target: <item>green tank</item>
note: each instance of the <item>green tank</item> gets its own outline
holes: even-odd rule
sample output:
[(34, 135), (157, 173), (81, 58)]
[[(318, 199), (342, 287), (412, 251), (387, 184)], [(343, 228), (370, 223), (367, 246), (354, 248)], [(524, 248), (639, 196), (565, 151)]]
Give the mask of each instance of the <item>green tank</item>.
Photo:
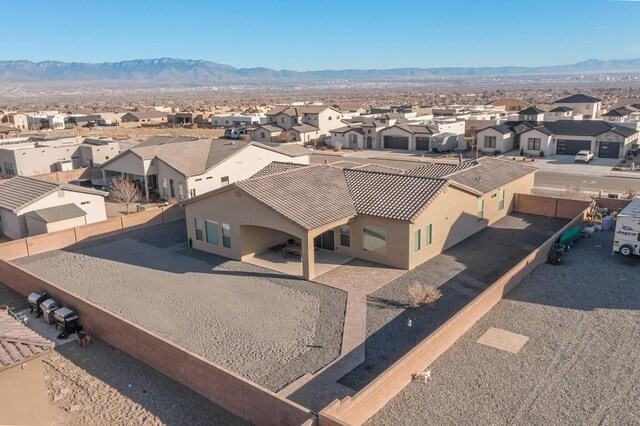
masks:
[(570, 228), (563, 232), (559, 240), (559, 243), (568, 246), (577, 240), (582, 234), (582, 229), (580, 226), (576, 226)]

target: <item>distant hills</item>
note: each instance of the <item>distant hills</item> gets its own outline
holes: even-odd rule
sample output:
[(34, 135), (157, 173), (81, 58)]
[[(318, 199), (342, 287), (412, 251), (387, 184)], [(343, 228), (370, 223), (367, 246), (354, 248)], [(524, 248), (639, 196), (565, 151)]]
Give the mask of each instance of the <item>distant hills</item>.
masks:
[(575, 74), (597, 72), (640, 71), (640, 59), (601, 60), (591, 59), (570, 65), (533, 67), (460, 67), (324, 70), (300, 72), (288, 70), (275, 70), (267, 68), (240, 68), (208, 61), (167, 58), (97, 63), (84, 63), (52, 61), (34, 62), (24, 60), (14, 61), (0, 61), (0, 82), (36, 82), (57, 81), (61, 82), (122, 81), (156, 83), (191, 84), (277, 83), (336, 80), (353, 81), (400, 80), (423, 80), (446, 77), (503, 76), (557, 74)]

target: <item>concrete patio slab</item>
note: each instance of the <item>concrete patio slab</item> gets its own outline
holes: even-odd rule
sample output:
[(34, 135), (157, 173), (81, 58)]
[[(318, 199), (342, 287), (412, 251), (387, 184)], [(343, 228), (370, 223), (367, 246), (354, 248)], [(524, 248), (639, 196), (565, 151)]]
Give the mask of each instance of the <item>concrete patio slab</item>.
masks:
[[(267, 252), (244, 260), (245, 262), (271, 270), (298, 277), (302, 277), (303, 271), (302, 263), (300, 259), (295, 259), (290, 257), (284, 258), (280, 252)], [(317, 275), (323, 275), (338, 267), (347, 263), (353, 259), (328, 250), (318, 249), (315, 252), (315, 269)]]
[(477, 343), (512, 353), (518, 353), (522, 347), (526, 344), (529, 339), (529, 337), (507, 331), (508, 330), (499, 329), (491, 327), (476, 341)]

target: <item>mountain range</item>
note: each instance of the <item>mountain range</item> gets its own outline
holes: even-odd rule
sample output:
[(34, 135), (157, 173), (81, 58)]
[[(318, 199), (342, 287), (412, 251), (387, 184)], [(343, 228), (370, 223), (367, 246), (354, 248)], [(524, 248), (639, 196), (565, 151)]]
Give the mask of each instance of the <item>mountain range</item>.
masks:
[(167, 58), (95, 63), (66, 62), (54, 61), (33, 62), (25, 60), (11, 61), (0, 61), (0, 82), (38, 82), (57, 81), (61, 82), (120, 81), (184, 84), (221, 84), (306, 82), (338, 80), (349, 81), (402, 80), (423, 80), (448, 77), (477, 77), (556, 74), (575, 74), (597, 72), (640, 71), (640, 58), (634, 59), (603, 60), (591, 59), (573, 64), (554, 66), (526, 67), (513, 66), (493, 67), (449, 67), (427, 68), (365, 69), (326, 70), (308, 71), (275, 70), (267, 68), (240, 68), (208, 61)]

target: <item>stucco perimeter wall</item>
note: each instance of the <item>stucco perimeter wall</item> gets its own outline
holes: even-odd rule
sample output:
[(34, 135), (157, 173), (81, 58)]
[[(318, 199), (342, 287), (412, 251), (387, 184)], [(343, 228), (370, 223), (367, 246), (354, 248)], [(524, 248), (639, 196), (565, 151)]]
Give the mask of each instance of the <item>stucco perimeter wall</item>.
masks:
[(318, 426), (361, 425), (381, 409), (411, 381), (413, 374), (422, 371), (430, 365), (491, 309), (514, 287), (538, 265), (545, 262), (551, 247), (566, 229), (582, 223), (585, 211), (583, 210), (568, 224), (483, 292), (476, 298), (363, 389), (355, 395), (333, 402), (318, 414)]
[(515, 199), (515, 211), (519, 212), (543, 216), (564, 218), (565, 219), (571, 219), (575, 217), (589, 206), (590, 201), (581, 200), (567, 199), (526, 194), (516, 194)]
[(80, 168), (67, 171), (61, 171), (43, 174), (38, 175), (34, 175), (33, 177), (62, 183), (68, 183), (74, 180), (81, 179), (91, 179), (91, 174), (89, 168)]
[(133, 356), (171, 378), (188, 387), (229, 411), (257, 425), (301, 425), (313, 417), (307, 409), (278, 396), (272, 392), (250, 382), (239, 376), (126, 320), (72, 293), (62, 289), (4, 260), (0, 260), (0, 275), (2, 282), (25, 296), (34, 291), (45, 291), (54, 299), (78, 313), (83, 327), (90, 333), (99, 337), (115, 347)]
[(67, 247), (86, 240), (93, 240), (107, 237), (127, 230), (165, 223), (184, 218), (184, 209), (176, 205), (159, 208), (90, 224), (8, 242), (0, 245), (0, 259), (11, 260)]

